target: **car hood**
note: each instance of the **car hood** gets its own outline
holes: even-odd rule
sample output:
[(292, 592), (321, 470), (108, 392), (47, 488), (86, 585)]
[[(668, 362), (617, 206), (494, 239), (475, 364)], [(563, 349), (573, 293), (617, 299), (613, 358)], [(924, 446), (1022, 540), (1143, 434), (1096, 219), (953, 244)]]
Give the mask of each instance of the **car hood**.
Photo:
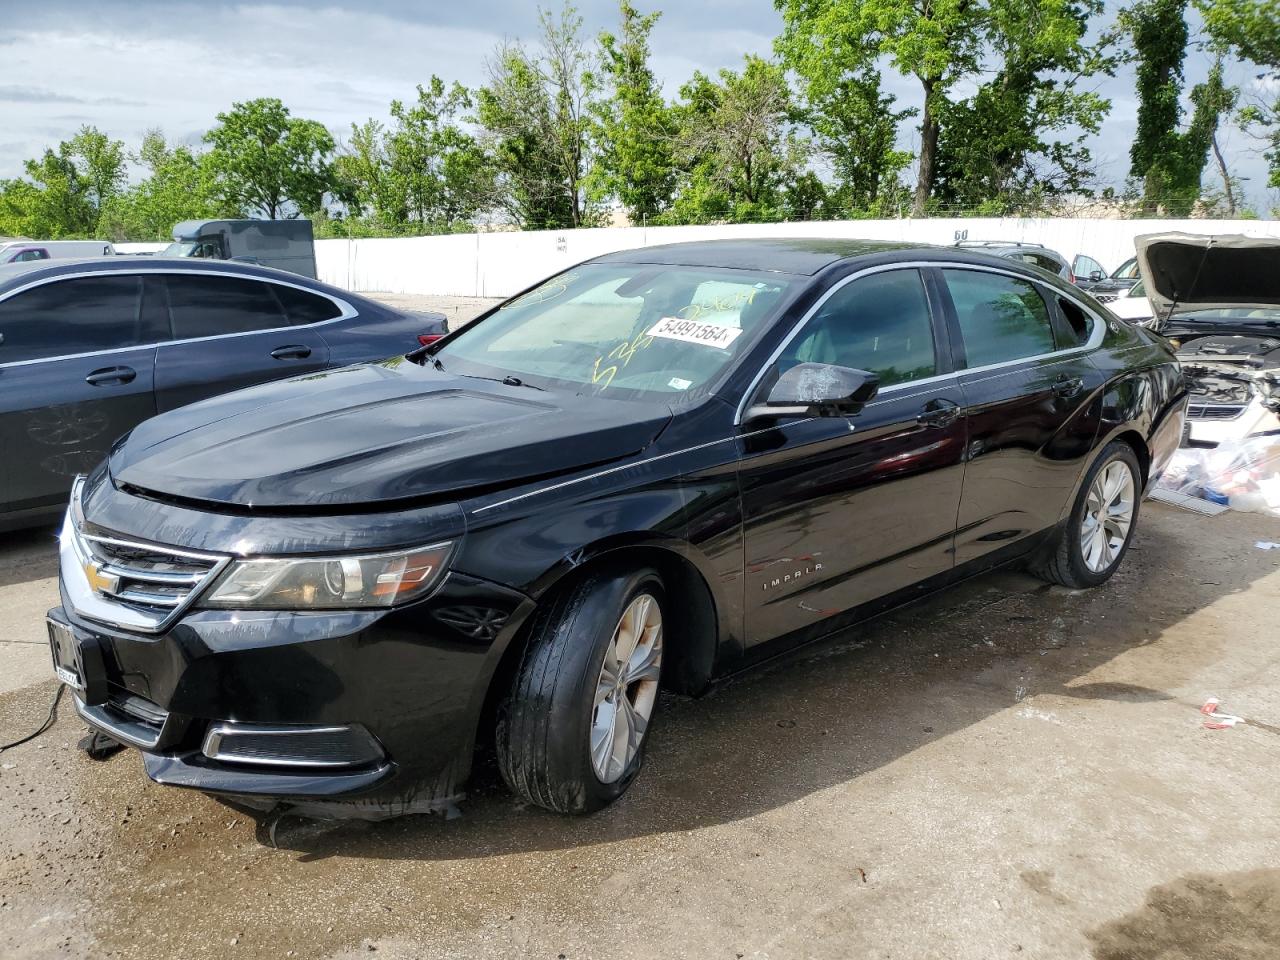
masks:
[(256, 509), (284, 508), (316, 512), (378, 509), (391, 503), (432, 502), (565, 473), (635, 454), (652, 442), (671, 418), (668, 406), (580, 396), (449, 375), (398, 357), (250, 388), (165, 413), (142, 424), (112, 452), (109, 463), (113, 482), (155, 497)]
[(1280, 239), (1254, 238), (1237, 235), (1199, 235), (1180, 233), (1166, 233), (1141, 236), (1135, 239), (1139, 272), (1156, 317), (1163, 321), (1179, 315), (1210, 309), (1260, 309), (1280, 307)]

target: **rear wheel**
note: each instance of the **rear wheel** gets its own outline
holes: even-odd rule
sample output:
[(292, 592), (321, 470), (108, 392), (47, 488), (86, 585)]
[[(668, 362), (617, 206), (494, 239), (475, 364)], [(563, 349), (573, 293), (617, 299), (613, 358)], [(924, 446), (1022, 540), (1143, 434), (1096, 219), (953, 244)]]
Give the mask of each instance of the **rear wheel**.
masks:
[(1031, 568), (1040, 578), (1072, 588), (1097, 587), (1112, 576), (1126, 553), (1136, 528), (1141, 490), (1141, 473), (1136, 454), (1128, 444), (1118, 441), (1108, 445), (1089, 469), (1067, 522), (1057, 533), (1040, 561)]
[(580, 814), (600, 809), (624, 793), (641, 768), (647, 735), (656, 713), (663, 656), (663, 619), (665, 595), (658, 574), (650, 569), (593, 573), (564, 591), (538, 615), (507, 701), (500, 708), (495, 738), (500, 772), (511, 789), (531, 802), (558, 812)]

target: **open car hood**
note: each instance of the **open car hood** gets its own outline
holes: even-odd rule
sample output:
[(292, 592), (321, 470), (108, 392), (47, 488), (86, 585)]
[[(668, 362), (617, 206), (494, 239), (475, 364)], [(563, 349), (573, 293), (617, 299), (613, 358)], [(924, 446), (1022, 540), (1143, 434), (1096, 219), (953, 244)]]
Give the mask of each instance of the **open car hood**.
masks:
[(113, 482), (160, 498), (252, 509), (324, 512), (381, 509), (397, 504), (461, 499), (470, 494), (557, 475), (631, 455), (647, 447), (671, 419), (669, 406), (537, 390), (450, 375), (398, 358), (253, 387), (177, 409), (144, 422), (110, 454), (109, 467)]
[(1135, 241), (1139, 271), (1156, 319), (1162, 322), (1179, 315), (1210, 309), (1255, 309), (1280, 308), (1280, 239), (1246, 237), (1241, 235), (1200, 235), (1171, 232), (1137, 237)]

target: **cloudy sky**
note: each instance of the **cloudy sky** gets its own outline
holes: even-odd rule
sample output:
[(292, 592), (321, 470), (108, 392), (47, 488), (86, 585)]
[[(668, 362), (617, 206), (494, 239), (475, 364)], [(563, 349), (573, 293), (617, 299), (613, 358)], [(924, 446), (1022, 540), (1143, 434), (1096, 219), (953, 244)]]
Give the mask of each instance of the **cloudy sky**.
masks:
[[(83, 124), (93, 124), (134, 147), (148, 128), (161, 127), (170, 138), (195, 144), (219, 112), (237, 100), (277, 95), (294, 113), (320, 120), (342, 137), (354, 121), (384, 116), (390, 99), (412, 97), (415, 85), (433, 74), (475, 86), (485, 79), (485, 59), (501, 39), (536, 37), (536, 3), (525, 0), (466, 0), (438, 3), (421, 0), (364, 0), (363, 4), (325, 5), (324, 0), (280, 0), (272, 4), (176, 0), (131, 0), (127, 4), (94, 0), (44, 0), (39, 4), (12, 11), (0, 21), (0, 178), (20, 174), (22, 160), (73, 134)], [(781, 22), (770, 0), (685, 0), (668, 4), (653, 37), (654, 68), (671, 97), (693, 70), (737, 65), (746, 51), (768, 55)], [(1123, 183), (1137, 106), (1131, 74), (1098, 81), (1095, 87), (1113, 100), (1112, 116), (1093, 146), (1103, 185)], [(1246, 196), (1262, 212), (1277, 203), (1276, 192), (1265, 189), (1265, 165), (1254, 142), (1240, 131), (1227, 130), (1222, 144), (1235, 174), (1248, 178)], [(580, 0), (589, 34), (614, 26), (616, 0)], [(907, 105), (919, 101), (918, 87), (910, 80), (885, 75), (891, 90)], [(1188, 62), (1189, 81), (1204, 77), (1206, 57), (1193, 53)], [(1250, 84), (1251, 72), (1238, 66), (1230, 80)], [(642, 10), (660, 6), (660, 0), (640, 1)]]

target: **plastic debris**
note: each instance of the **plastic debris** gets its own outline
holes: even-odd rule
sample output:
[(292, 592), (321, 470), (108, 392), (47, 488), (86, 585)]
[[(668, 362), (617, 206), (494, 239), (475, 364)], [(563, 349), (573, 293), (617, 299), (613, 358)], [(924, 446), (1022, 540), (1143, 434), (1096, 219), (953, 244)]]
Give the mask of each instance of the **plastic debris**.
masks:
[(1237, 511), (1254, 512), (1280, 517), (1280, 435), (1262, 435), (1218, 443), (1214, 448), (1186, 447), (1178, 449), (1159, 483), (1159, 488)]
[(1231, 728), (1239, 724), (1247, 722), (1244, 718), (1237, 716), (1220, 712), (1221, 701), (1216, 697), (1209, 697), (1202, 706), (1199, 712), (1206, 717), (1202, 724), (1205, 729), (1217, 730)]
[(1280, 543), (1269, 541), (1257, 541), (1255, 544), (1256, 548), (1263, 550), (1280, 550)]

